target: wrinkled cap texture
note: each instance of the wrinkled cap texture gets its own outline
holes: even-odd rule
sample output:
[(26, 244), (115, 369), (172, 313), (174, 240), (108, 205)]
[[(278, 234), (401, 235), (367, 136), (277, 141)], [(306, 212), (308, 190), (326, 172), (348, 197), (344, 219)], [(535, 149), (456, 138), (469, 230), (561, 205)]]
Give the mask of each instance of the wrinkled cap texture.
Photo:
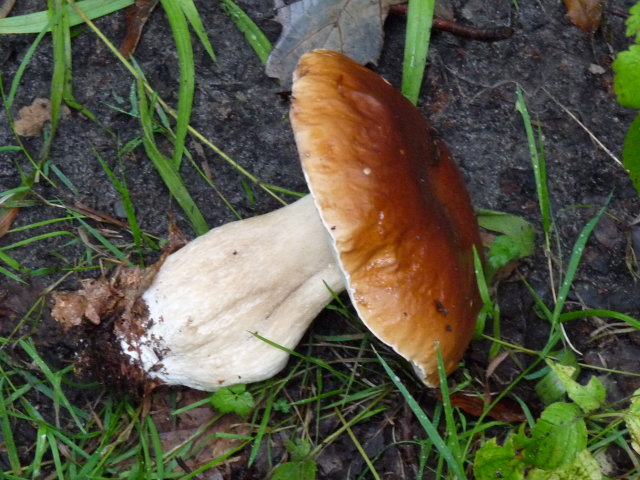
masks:
[(305, 176), (321, 217), (333, 240), (338, 259), (347, 281), (347, 289), (357, 313), (372, 333), (414, 364), (425, 384), (438, 385), (436, 344), (440, 349), (448, 373), (458, 364), (471, 338), (480, 304), (473, 266), (473, 246), (482, 251), (476, 219), (462, 177), (447, 148), (418, 110), (383, 78), (338, 52), (317, 49), (302, 56), (294, 76), (291, 119)]

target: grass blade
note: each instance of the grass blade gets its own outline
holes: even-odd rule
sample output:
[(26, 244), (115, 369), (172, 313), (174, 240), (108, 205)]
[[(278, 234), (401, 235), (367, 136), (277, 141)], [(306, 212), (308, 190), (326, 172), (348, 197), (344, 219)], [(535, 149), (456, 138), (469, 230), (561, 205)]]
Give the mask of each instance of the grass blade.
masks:
[(36, 364), (52, 386), (53, 391), (52, 398), (57, 419), (60, 404), (62, 404), (72, 417), (77, 427), (82, 433), (86, 433), (84, 423), (79, 416), (81, 414), (86, 416), (87, 414), (73, 407), (61, 388), (61, 377), (60, 372), (55, 373), (50, 369), (48, 365), (38, 354), (32, 344), (20, 339), (19, 343), (23, 350), (28, 354), (32, 361)]
[(375, 354), (392, 381), (397, 387), (430, 439), (442, 457), (447, 463), (451, 471), (457, 476), (459, 480), (467, 479), (457, 460), (450, 448), (444, 441), (425, 413), (420, 407), (415, 399), (403, 384), (384, 359), (375, 351)]
[(612, 197), (611, 193), (605, 203), (598, 211), (596, 215), (583, 227), (573, 247), (567, 268), (565, 276), (559, 290), (557, 300), (553, 311), (552, 324), (555, 326), (558, 322), (571, 286), (581, 259), (585, 246), (590, 235), (608, 206)]
[(21, 473), (21, 466), (16, 446), (14, 440), (10, 419), (5, 402), (4, 389), (4, 377), (0, 383), (0, 432), (2, 433), (3, 443), (3, 449), (7, 454), (12, 471), (16, 474)]
[(63, 7), (62, 0), (48, 0), (49, 9), (49, 13), (52, 18), (60, 12), (59, 20), (51, 24), (53, 55), (53, 71), (51, 79), (50, 95), (51, 109), (51, 120), (50, 133), (46, 139), (43, 149), (42, 158), (45, 158), (50, 150), (52, 140), (55, 136), (60, 115), (64, 91), (66, 66), (65, 45), (65, 35), (64, 31), (68, 26), (68, 12)]
[(542, 147), (542, 136), (540, 132), (538, 134), (540, 149), (539, 153), (530, 118), (521, 88), (518, 86), (516, 90), (516, 109), (521, 115), (523, 120), (534, 173), (537, 193), (542, 220), (543, 228), (548, 249), (549, 245), (549, 234), (551, 222), (551, 212), (548, 192), (546, 170), (546, 163), (544, 157), (544, 151)]
[(223, 10), (232, 20), (240, 32), (244, 34), (246, 40), (253, 49), (259, 58), (262, 64), (266, 65), (267, 60), (272, 48), (271, 43), (255, 23), (247, 16), (245, 12), (241, 9), (231, 0), (222, 0), (219, 5)]
[(358, 452), (365, 463), (370, 473), (374, 480), (381, 480), (381, 478), (377, 472), (372, 462), (361, 443), (356, 436), (353, 431), (348, 425), (347, 421), (337, 408), (334, 411), (335, 415), (339, 418), (345, 428), (347, 433), (352, 441)]
[(152, 122), (151, 109), (147, 102), (144, 84), (141, 75), (138, 80), (138, 99), (139, 103), (140, 119), (144, 134), (143, 143), (147, 154), (169, 190), (185, 213), (189, 219), (197, 235), (201, 235), (207, 232), (209, 229), (204, 218), (187, 190), (182, 179), (169, 158), (165, 157), (159, 150), (155, 142)]
[(142, 232), (136, 217), (133, 203), (130, 195), (124, 180), (121, 182), (116, 176), (99, 153), (100, 152), (95, 151), (96, 158), (97, 158), (103, 169), (119, 194), (123, 204), (129, 226), (133, 236), (134, 244), (140, 248), (142, 245)]
[(36, 444), (32, 462), (32, 465), (30, 466), (31, 474), (31, 479), (36, 479), (40, 478), (43, 457), (46, 452), (46, 429), (42, 426), (38, 428), (36, 435)]
[(410, 0), (408, 8), (403, 70), (401, 91), (414, 105), (416, 104), (420, 93), (426, 62), (434, 10), (434, 0)]
[(248, 466), (250, 467), (256, 459), (264, 436), (267, 430), (268, 423), (270, 418), (273, 405), (273, 396), (267, 396), (266, 403), (263, 415), (254, 441), (252, 446), (251, 451), (248, 462)]
[(451, 451), (453, 458), (457, 461), (458, 470), (464, 471), (461, 459), (461, 455), (460, 444), (457, 432), (456, 424), (453, 413), (453, 409), (450, 398), (447, 380), (447, 376), (439, 346), (437, 344), (436, 348), (441, 395), (445, 419), (445, 423), (447, 443)]
[(110, 252), (119, 260), (128, 266), (133, 266), (131, 262), (127, 260), (127, 255), (123, 252), (98, 231), (86, 222), (81, 215), (73, 211), (69, 211), (70, 214), (74, 216), (79, 223), (95, 238)]
[[(0, 19), (0, 34), (16, 34), (43, 33), (49, 31), (49, 13), (45, 11), (35, 13)], [(122, 9), (134, 4), (134, 0), (86, 0), (75, 3), (90, 19), (95, 19)], [(84, 22), (84, 20), (67, 6), (64, 8), (70, 13), (69, 18), (69, 26), (75, 26)]]
[(195, 67), (192, 47), (188, 25), (184, 13), (174, 0), (160, 0), (169, 21), (177, 51), (179, 66), (179, 85), (178, 102), (174, 150), (172, 161), (175, 169), (179, 170), (184, 150), (184, 145), (189, 126), (194, 95), (195, 75)]
[(213, 61), (217, 61), (215, 53), (207, 35), (206, 30), (203, 24), (200, 16), (193, 1), (194, 0), (182, 0), (180, 3), (180, 7), (195, 33), (198, 37), (203, 47)]
[(155, 474), (155, 478), (161, 479), (165, 478), (164, 467), (164, 454), (161, 442), (158, 431), (155, 425), (151, 416), (145, 417), (148, 434), (150, 438), (154, 453), (156, 470)]
[(51, 455), (53, 458), (53, 462), (55, 466), (55, 470), (58, 480), (64, 480), (65, 478), (64, 474), (65, 470), (62, 462), (59, 449), (57, 443), (57, 441), (52, 431), (48, 428), (46, 431), (46, 437), (48, 441), (50, 449)]
[(562, 313), (557, 320), (560, 322), (564, 322), (593, 316), (611, 318), (622, 321), (639, 330), (640, 330), (640, 321), (628, 315), (614, 311), (602, 309), (592, 309), (588, 310), (584, 310), (573, 312)]

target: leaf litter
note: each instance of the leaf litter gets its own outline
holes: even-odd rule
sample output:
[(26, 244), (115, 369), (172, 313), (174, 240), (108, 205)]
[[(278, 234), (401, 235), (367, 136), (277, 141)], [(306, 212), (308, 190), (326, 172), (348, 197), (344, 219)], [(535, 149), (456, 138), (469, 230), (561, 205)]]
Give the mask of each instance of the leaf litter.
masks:
[(573, 24), (586, 31), (593, 32), (598, 29), (602, 20), (602, 13), (603, 9), (601, 0), (564, 0), (565, 7), (567, 8), (567, 17)]
[(362, 64), (372, 63), (376, 64), (382, 49), (384, 36), (383, 27), (391, 6), (402, 3), (404, 0), (302, 0), (290, 5), (279, 8), (276, 20), (282, 24), (283, 30), (268, 59), (266, 66), (267, 75), (278, 78), (283, 86), (290, 87), (292, 74), (300, 56), (307, 51), (320, 48), (335, 50), (343, 53)]

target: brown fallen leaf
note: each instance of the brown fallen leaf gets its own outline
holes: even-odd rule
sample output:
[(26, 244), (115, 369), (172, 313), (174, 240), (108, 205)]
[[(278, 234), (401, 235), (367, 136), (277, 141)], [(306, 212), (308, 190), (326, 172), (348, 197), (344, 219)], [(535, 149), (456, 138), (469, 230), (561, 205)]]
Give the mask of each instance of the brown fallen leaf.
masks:
[[(524, 422), (526, 418), (519, 404), (508, 398), (502, 398), (487, 414), (487, 416), (496, 420), (508, 423), (515, 423)], [(478, 417), (484, 412), (485, 404), (483, 398), (476, 396), (469, 395), (461, 393), (455, 393), (450, 395), (450, 399), (452, 406), (457, 407), (469, 414)]]
[(597, 30), (600, 25), (602, 17), (602, 0), (564, 0), (565, 7), (567, 8), (567, 18), (575, 25), (584, 30), (591, 32)]
[(42, 135), (43, 128), (45, 123), (51, 120), (51, 104), (49, 99), (43, 98), (35, 98), (31, 105), (23, 107), (18, 111), (18, 118), (14, 124), (16, 133), (21, 136), (30, 137), (37, 137)]
[(217, 437), (219, 433), (227, 434), (246, 435), (250, 433), (251, 427), (234, 414), (223, 415), (206, 405), (186, 410), (178, 415), (173, 415), (172, 411), (189, 405), (201, 400), (211, 394), (194, 390), (185, 390), (175, 405), (175, 391), (161, 391), (153, 396), (153, 403), (151, 407), (152, 417), (158, 431), (161, 444), (166, 453), (182, 447), (189, 441), (193, 441), (189, 450), (182, 455), (185, 459), (185, 465), (192, 471), (207, 463), (228, 453), (243, 443), (242, 438)]
[(5, 18), (11, 11), (15, 4), (15, 0), (5, 0), (5, 1), (0, 7), (0, 18)]
[(75, 202), (73, 206), (69, 205), (65, 205), (65, 207), (76, 212), (86, 216), (98, 222), (111, 224), (123, 228), (128, 228), (128, 224), (111, 216), (94, 209), (80, 202)]
[(0, 237), (2, 237), (8, 232), (12, 225), (18, 213), (19, 209), (16, 207), (8, 207), (0, 206)]
[(338, 51), (345, 54), (361, 64), (376, 63), (382, 48), (383, 40), (383, 26), (390, 7), (395, 4), (402, 3), (407, 0), (302, 0), (278, 9), (277, 19), (283, 26), (283, 30), (268, 59), (265, 70), (268, 76), (279, 78), (283, 86), (290, 86), (293, 72), (300, 56), (307, 51), (322, 48)]
[(128, 58), (133, 54), (140, 40), (144, 26), (153, 11), (158, 4), (158, 0), (136, 0), (135, 4), (127, 8), (125, 20), (126, 28), (125, 36), (119, 49), (121, 54)]

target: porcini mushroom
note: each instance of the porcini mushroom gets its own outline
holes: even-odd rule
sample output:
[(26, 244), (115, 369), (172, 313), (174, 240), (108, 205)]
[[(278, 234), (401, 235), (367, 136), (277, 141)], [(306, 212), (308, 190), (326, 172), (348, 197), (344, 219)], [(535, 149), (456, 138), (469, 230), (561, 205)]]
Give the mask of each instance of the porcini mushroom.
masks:
[(344, 56), (332, 51), (315, 51), (302, 57), (294, 75), (291, 119), (305, 176), (321, 217), (333, 240), (335, 250), (346, 279), (347, 290), (358, 315), (373, 334), (412, 363), (425, 383), (433, 385), (438, 383), (436, 347), (438, 343), (448, 373), (455, 368), (467, 347), (473, 332), (479, 304), (473, 261), (473, 245), (482, 250), (476, 219), (461, 175), (448, 149), (417, 109), (382, 78)]
[(345, 286), (359, 316), (373, 333), (414, 365), (422, 381), (433, 386), (437, 381), (435, 348), (438, 343), (448, 372), (455, 368), (470, 340), (479, 306), (473, 263), (473, 246), (481, 247), (476, 220), (461, 176), (449, 152), (418, 110), (381, 77), (337, 52), (318, 50), (302, 56), (294, 76), (291, 121), (310, 195), (269, 214), (227, 224), (196, 239), (168, 257), (137, 302), (143, 317), (133, 325), (122, 320), (117, 327), (123, 353), (150, 378), (165, 384), (179, 384), (206, 390), (268, 378), (283, 368), (289, 355), (256, 337), (255, 333), (287, 348), (294, 348), (315, 316)]

